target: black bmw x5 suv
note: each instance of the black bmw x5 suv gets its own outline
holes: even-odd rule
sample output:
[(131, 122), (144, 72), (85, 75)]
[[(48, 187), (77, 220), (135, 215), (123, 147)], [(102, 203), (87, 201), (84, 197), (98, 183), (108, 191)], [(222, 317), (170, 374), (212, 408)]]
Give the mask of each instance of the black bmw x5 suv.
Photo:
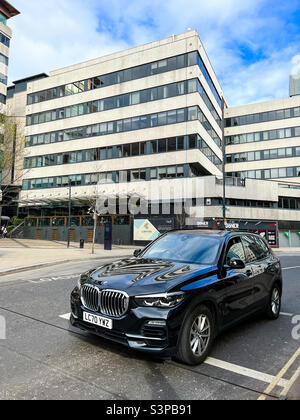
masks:
[(78, 286), (71, 292), (71, 325), (136, 349), (157, 354), (160, 358), (174, 356), (183, 362), (191, 365), (203, 362), (210, 352), (216, 334), (225, 328), (257, 312), (264, 312), (271, 319), (277, 319), (280, 313), (282, 289), (282, 276), (280, 262), (261, 236), (253, 234), (218, 231), (183, 230), (166, 233), (142, 250), (136, 250), (133, 257), (110, 263), (81, 275)]

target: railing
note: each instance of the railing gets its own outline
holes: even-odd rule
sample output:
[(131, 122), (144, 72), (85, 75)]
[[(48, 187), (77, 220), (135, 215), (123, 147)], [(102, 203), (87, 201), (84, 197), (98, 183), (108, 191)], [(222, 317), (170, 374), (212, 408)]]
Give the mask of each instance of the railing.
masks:
[(21, 237), (23, 233), (23, 229), (25, 222), (24, 220), (22, 223), (21, 223), (13, 229), (11, 230), (7, 236), (11, 238), (13, 237), (14, 234), (14, 237), (19, 237), (19, 238)]
[[(25, 227), (35, 227), (39, 228), (46, 227), (50, 228), (67, 227), (68, 225), (68, 216), (27, 216), (25, 219)], [(98, 219), (97, 225), (101, 227), (104, 223), (112, 220), (114, 225), (119, 225), (130, 224), (130, 219), (128, 215), (119, 214), (119, 215), (104, 216), (100, 216)], [(85, 216), (71, 215), (71, 227), (94, 227), (94, 221), (92, 216)]]

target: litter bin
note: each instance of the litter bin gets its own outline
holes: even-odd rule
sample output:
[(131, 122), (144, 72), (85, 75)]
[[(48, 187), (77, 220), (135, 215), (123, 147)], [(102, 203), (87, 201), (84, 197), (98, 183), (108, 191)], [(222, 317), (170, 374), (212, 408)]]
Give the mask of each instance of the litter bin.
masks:
[(80, 239), (80, 249), (83, 249), (84, 247), (84, 239)]

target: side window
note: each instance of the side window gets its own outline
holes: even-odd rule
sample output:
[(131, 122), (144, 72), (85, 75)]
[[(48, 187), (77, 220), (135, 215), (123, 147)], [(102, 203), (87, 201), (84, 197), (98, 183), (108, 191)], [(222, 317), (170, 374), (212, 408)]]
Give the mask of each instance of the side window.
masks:
[(263, 239), (255, 236), (254, 238), (256, 242), (258, 247), (261, 251), (261, 259), (267, 258), (270, 253), (269, 249), (267, 245)]
[(254, 237), (246, 235), (242, 237), (242, 241), (244, 246), (246, 258), (247, 263), (252, 262), (265, 258), (262, 255), (262, 250), (258, 247), (257, 243), (254, 238)]
[(238, 237), (230, 240), (227, 247), (225, 260), (225, 264), (229, 265), (231, 259), (234, 258), (240, 258), (245, 264), (246, 260), (245, 255), (242, 243), (240, 238)]

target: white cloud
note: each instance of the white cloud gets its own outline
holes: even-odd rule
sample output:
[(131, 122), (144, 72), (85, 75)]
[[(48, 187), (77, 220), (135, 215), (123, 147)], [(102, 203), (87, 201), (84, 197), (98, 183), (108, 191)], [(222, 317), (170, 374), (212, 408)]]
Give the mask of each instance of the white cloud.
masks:
[(109, 32), (98, 32), (98, 19), (95, 13), (95, 2), (90, 1), (91, 7), (87, 7), (85, 0), (50, 0), (46, 2), (38, 0), (14, 0), (14, 6), (22, 13), (10, 20), (9, 24), (13, 30), (13, 38), (11, 42), (9, 76), (11, 81), (42, 72), (47, 72), (65, 66), (101, 56), (116, 51), (128, 48), (128, 44), (121, 40), (114, 39)]
[(300, 54), (298, 54), (294, 56), (291, 61), (292, 67), (292, 69), (291, 73), (294, 74), (299, 74), (300, 72)]
[[(16, 79), (86, 60), (185, 31), (189, 28), (197, 29), (221, 83), (229, 104), (235, 105), (288, 96), (288, 77), (291, 71), (300, 72), (299, 39), (287, 36), (290, 28), (284, 20), (284, 14), (290, 5), (277, 5), (267, 8), (269, 0), (188, 0), (174, 0), (170, 1), (156, 0), (87, 0), (49, 0), (45, 3), (38, 0), (14, 0), (14, 4), (22, 13), (10, 21), (14, 31), (14, 38), (11, 48), (10, 81)], [(288, 42), (277, 43), (279, 36)], [(281, 13), (274, 13), (276, 7), (281, 8)], [(247, 59), (247, 54), (252, 56), (252, 60)]]

